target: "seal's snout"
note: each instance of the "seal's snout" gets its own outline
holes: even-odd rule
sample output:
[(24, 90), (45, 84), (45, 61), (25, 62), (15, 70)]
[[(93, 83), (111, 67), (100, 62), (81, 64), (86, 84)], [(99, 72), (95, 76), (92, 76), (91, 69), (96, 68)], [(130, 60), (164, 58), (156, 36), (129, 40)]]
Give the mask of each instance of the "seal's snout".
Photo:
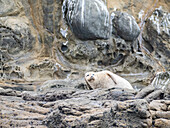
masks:
[(91, 76), (89, 80), (89, 81), (93, 81), (94, 80), (94, 76)]

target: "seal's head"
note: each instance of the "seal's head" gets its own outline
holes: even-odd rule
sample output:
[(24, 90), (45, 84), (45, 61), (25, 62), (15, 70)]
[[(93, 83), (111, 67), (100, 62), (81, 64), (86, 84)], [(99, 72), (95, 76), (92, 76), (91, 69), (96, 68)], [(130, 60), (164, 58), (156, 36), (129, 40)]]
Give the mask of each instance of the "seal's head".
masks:
[(95, 81), (97, 78), (96, 74), (94, 73), (96, 72), (87, 72), (85, 75), (85, 81), (86, 81), (89, 88), (89, 89), (93, 89), (94, 88), (90, 85), (94, 85), (91, 83), (95, 83)]

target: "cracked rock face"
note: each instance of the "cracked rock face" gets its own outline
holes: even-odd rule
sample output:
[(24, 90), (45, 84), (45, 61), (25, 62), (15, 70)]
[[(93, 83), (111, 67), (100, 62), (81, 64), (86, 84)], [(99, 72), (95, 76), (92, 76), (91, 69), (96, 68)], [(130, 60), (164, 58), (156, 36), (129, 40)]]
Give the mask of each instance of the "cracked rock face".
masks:
[[(123, 102), (113, 101), (89, 101), (88, 99), (84, 99), (83, 103), (78, 97), (77, 99), (71, 100), (66, 100), (65, 102), (59, 103), (55, 105), (55, 111), (48, 116), (50, 117), (47, 117), (46, 122), (49, 127), (57, 126), (62, 127), (77, 127), (75, 128), (84, 127), (107, 127), (105, 128), (114, 127), (140, 127), (138, 128), (143, 127), (151, 126), (151, 118), (149, 110), (149, 106), (145, 100), (140, 100)], [(141, 121), (147, 119), (148, 118), (147, 122)], [(141, 123), (136, 123), (136, 122), (140, 122)]]
[[(49, 82), (49, 87), (48, 91), (41, 91), (35, 92), (27, 91), (23, 92), (19, 91), (15, 91), (11, 89), (6, 89), (0, 88), (0, 102), (1, 106), (0, 117), (0, 126), (5, 127), (41, 127), (45, 128), (47, 127), (52, 128), (56, 127), (58, 128), (83, 127), (87, 128), (94, 127), (103, 127), (108, 128), (112, 127), (115, 128), (124, 127), (143, 128), (143, 127), (150, 128), (152, 125), (156, 128), (166, 128), (170, 126), (169, 121), (169, 112), (170, 98), (166, 97), (168, 92), (164, 91), (160, 89), (156, 89), (152, 86), (143, 89), (138, 92), (131, 90), (127, 90), (118, 88), (106, 89), (82, 90), (75, 88), (76, 83), (72, 83), (72, 87), (67, 87), (69, 81), (61, 83), (60, 81)], [(45, 86), (47, 90), (47, 82)], [(59, 87), (60, 84), (64, 85)]]
[(72, 31), (75, 35), (77, 37), (80, 39), (85, 40), (106, 39), (108, 39), (110, 34), (110, 32), (109, 13), (106, 6), (102, 0), (97, 0), (93, 1), (89, 0), (65, 0), (63, 6), (63, 10), (67, 21)]

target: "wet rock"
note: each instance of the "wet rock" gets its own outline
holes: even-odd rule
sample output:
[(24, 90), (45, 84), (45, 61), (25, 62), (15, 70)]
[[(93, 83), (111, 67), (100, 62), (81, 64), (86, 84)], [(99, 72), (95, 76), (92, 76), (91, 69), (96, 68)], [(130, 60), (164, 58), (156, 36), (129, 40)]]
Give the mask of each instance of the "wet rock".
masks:
[(111, 14), (112, 20), (112, 33), (115, 35), (117, 35), (124, 39), (124, 40), (131, 41), (135, 40), (138, 36), (140, 32), (140, 29), (133, 16), (132, 16), (127, 13), (116, 11)]
[(68, 23), (72, 31), (75, 35), (77, 37), (80, 39), (85, 40), (86, 40), (107, 39), (108, 38), (110, 34), (109, 17), (109, 13), (106, 6), (102, 0), (97, 0), (93, 1), (89, 0), (65, 0), (63, 3), (63, 12)]

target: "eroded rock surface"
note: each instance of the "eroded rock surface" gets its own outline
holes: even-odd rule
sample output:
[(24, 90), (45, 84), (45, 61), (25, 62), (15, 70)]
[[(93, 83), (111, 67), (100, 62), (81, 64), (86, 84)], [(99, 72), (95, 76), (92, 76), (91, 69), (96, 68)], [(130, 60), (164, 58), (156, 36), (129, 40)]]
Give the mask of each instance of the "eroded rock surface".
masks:
[[(156, 128), (160, 127), (165, 128), (170, 126), (168, 122), (169, 118), (169, 111), (170, 99), (166, 99), (165, 96), (166, 92), (162, 90), (160, 91), (165, 95), (159, 96), (154, 94), (158, 92), (156, 88), (150, 86), (150, 88), (145, 88), (138, 92), (130, 90), (126, 90), (117, 88), (107, 89), (83, 90), (76, 89), (75, 87), (69, 88), (61, 87), (63, 88), (57, 89), (52, 88), (46, 92), (24, 92), (2, 89), (0, 89), (0, 101), (1, 105), (0, 118), (0, 126), (5, 127), (56, 127), (60, 128), (65, 127), (83, 127), (87, 128), (94, 127), (103, 127), (107, 128), (112, 127), (114, 128), (119, 127), (126, 127), (141, 128), (146, 127), (148, 128), (152, 126)], [(152, 94), (152, 98), (146, 99)]]
[[(169, 105), (170, 96), (169, 77), (169, 12), (170, 2), (167, 0), (141, 0), (139, 1), (125, 0), (43, 0), (0, 0), (0, 127), (61, 127), (143, 127), (170, 128)], [(132, 84), (136, 91), (132, 91), (115, 88), (103, 90), (99, 89), (95, 90), (86, 90), (86, 85), (83, 77), (86, 72), (91, 71), (100, 71), (102, 70), (109, 70), (125, 78)], [(119, 30), (118, 35), (110, 34), (111, 28), (109, 19), (112, 12), (119, 12), (123, 16), (120, 24), (117, 30)], [(137, 37), (139, 30), (138, 25), (141, 31), (139, 37)], [(132, 25), (132, 33), (128, 29)], [(151, 84), (152, 86), (142, 89), (142, 88)], [(129, 20), (126, 20), (128, 16), (130, 16)]]
[[(165, 11), (160, 7), (155, 10), (151, 16), (147, 21), (145, 28), (145, 32), (143, 33), (143, 37), (146, 43), (144, 43), (145, 46), (150, 53), (153, 53), (154, 51), (154, 57), (160, 61), (161, 63), (162, 61), (163, 66), (167, 69), (169, 68), (170, 64), (169, 57), (170, 59), (170, 53), (169, 48), (170, 50), (170, 44), (167, 42), (170, 42), (170, 13)], [(158, 50), (155, 50), (156, 49)]]

